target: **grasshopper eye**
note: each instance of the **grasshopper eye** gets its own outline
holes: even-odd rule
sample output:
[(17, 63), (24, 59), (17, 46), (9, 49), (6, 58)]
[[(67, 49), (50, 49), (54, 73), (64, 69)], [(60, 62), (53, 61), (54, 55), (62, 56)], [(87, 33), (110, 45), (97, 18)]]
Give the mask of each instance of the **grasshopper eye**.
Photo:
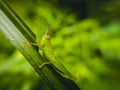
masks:
[(51, 36), (48, 34), (46, 35), (46, 39), (50, 39)]

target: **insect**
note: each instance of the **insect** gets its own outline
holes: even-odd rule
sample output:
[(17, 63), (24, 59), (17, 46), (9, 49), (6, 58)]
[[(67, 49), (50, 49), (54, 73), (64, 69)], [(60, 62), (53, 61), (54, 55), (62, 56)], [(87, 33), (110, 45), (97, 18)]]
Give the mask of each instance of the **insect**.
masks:
[(44, 57), (48, 60), (50, 61), (43, 63), (40, 67), (40, 68), (47, 64), (53, 64), (53, 65), (56, 69), (58, 73), (59, 73), (64, 77), (66, 77), (70, 79), (75, 80), (75, 76), (74, 76), (60, 63), (56, 58), (53, 52), (50, 40), (50, 34), (48, 32), (50, 25), (48, 25), (48, 26), (45, 33), (42, 37), (40, 42), (39, 43), (39, 53), (42, 53), (43, 57)]

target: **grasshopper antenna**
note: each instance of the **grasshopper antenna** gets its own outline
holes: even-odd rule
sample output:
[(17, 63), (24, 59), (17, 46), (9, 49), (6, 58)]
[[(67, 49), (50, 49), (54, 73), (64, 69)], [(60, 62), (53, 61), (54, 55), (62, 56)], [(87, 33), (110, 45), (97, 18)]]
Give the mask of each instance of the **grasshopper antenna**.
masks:
[(45, 34), (46, 34), (46, 39), (50, 39), (50, 37), (51, 37), (49, 33), (50, 25), (49, 23), (48, 26), (47, 26)]
[(51, 25), (49, 23), (46, 29), (46, 32), (44, 33), (48, 34), (49, 30)]

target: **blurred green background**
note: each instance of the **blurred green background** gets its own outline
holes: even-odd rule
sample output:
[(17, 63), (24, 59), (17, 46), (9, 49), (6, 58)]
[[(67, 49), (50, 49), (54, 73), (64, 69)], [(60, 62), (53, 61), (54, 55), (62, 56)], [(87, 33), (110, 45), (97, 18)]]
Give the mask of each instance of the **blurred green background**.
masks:
[[(31, 29), (36, 35), (37, 42), (39, 41), (46, 28), (48, 24), (51, 24), (50, 32), (52, 36), (51, 40), (53, 48), (55, 54), (66, 68), (77, 78), (76, 82), (79, 87), (83, 90), (120, 90), (120, 0), (63, 0), (6, 0), (10, 5)], [(0, 32), (0, 62), (0, 90), (50, 90), (40, 81), (39, 77), (30, 65), (20, 53), (14, 47), (4, 35)]]

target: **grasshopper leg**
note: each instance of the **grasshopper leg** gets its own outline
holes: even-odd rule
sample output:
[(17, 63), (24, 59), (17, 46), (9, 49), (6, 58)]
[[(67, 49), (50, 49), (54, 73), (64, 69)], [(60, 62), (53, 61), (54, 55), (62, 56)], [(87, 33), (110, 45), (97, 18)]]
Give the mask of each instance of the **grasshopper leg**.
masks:
[(41, 68), (46, 65), (51, 64), (51, 62), (45, 62), (43, 63), (38, 67)]

